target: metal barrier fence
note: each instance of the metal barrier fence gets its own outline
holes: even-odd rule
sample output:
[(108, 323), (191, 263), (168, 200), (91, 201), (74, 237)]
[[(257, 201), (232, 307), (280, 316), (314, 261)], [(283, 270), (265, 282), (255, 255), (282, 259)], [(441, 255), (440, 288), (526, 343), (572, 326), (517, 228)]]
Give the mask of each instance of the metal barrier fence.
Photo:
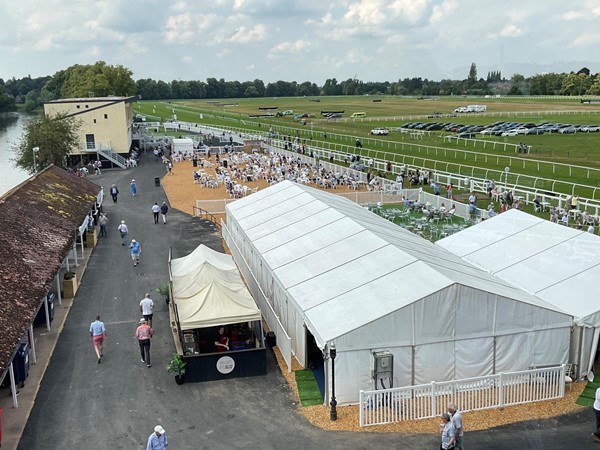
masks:
[(260, 287), (257, 281), (241, 251), (235, 242), (225, 222), (221, 221), (222, 236), (226, 243), (247, 285), (263, 316), (270, 329), (275, 332), (277, 339), (277, 345), (288, 367), (288, 371), (292, 372), (292, 358), (291, 339), (286, 332), (268, 299)]
[[(431, 170), (436, 181), (446, 184), (450, 182), (455, 185), (463, 186), (463, 180), (467, 178), (482, 183), (491, 179), (496, 180), (496, 184), (502, 184), (503, 190), (512, 190), (517, 195), (523, 198), (526, 203), (530, 203), (536, 196), (543, 197), (543, 201), (557, 201), (559, 207), (563, 207), (568, 193), (573, 194), (578, 192), (582, 207), (595, 211), (595, 215), (600, 215), (600, 188), (596, 187), (542, 178), (499, 170), (483, 169), (479, 167), (430, 159), (417, 156), (410, 156), (374, 150), (375, 155), (373, 158), (375, 170), (387, 171), (388, 160), (391, 164), (392, 173), (407, 172), (411, 170)], [(359, 153), (364, 158), (359, 149), (349, 145), (325, 142), (318, 142), (325, 147), (307, 146), (324, 164), (332, 153), (335, 162), (345, 162), (349, 154)], [(232, 130), (236, 133), (255, 139), (262, 139), (280, 152), (285, 149), (285, 141), (266, 138), (267, 133), (249, 133), (241, 128), (202, 126), (211, 131)], [(454, 152), (458, 150), (433, 147), (419, 146), (437, 152)], [(480, 154), (486, 161), (490, 158), (500, 158), (500, 155)], [(508, 157), (517, 160), (537, 164), (538, 162), (515, 157)], [(573, 167), (568, 171), (571, 175), (574, 168), (578, 170), (586, 170), (589, 178), (589, 169)], [(402, 146), (413, 146), (418, 144), (397, 143)]]
[(564, 397), (565, 383), (565, 365), (554, 367), (498, 374), (488, 376), (411, 386), (381, 390), (360, 391), (360, 426), (378, 425), (403, 421), (435, 417), (444, 412), (448, 403), (458, 404), (462, 411), (480, 410), (547, 400)]

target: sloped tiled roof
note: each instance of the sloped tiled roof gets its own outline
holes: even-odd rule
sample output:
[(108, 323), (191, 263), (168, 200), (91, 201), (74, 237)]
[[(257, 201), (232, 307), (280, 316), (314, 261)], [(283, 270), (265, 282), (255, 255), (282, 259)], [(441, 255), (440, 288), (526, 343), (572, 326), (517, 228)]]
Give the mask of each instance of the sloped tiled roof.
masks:
[(11, 357), (20, 339), (26, 332), (43, 297), (50, 289), (55, 276), (70, 248), (75, 237), (75, 232), (82, 223), (92, 207), (101, 187), (55, 166), (49, 166), (0, 198), (0, 380), (5, 373)]

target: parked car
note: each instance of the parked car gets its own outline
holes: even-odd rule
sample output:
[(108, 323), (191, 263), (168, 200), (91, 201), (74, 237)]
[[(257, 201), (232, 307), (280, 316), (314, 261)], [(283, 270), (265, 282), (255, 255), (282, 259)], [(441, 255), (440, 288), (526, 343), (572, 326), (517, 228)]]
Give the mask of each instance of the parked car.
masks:
[(501, 136), (505, 137), (508, 136), (517, 136), (518, 134), (516, 130), (517, 129), (510, 129), (512, 130), (508, 130), (501, 133)]
[(534, 127), (536, 128), (532, 128), (528, 129), (525, 135), (541, 135), (545, 133), (545, 130), (542, 128)]
[(563, 127), (558, 130), (559, 133), (562, 134), (573, 134), (577, 132), (577, 128), (575, 126), (571, 125), (565, 127)]
[(375, 128), (370, 131), (371, 136), (372, 135), (388, 135), (389, 133), (389, 129), (385, 128)]
[(587, 126), (582, 126), (579, 131), (584, 132), (600, 132), (600, 126), (594, 125), (585, 125)]

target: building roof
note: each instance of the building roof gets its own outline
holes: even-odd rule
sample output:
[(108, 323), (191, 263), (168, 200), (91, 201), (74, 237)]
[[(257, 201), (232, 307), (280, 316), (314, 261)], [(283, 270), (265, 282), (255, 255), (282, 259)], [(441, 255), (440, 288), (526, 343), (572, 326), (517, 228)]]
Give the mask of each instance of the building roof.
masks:
[(75, 98), (59, 99), (46, 102), (44, 104), (70, 103), (82, 103), (87, 102), (91, 103), (98, 102), (131, 102), (137, 100), (137, 96), (109, 96), (105, 97), (89, 97)]
[(565, 311), (574, 316), (578, 324), (596, 327), (600, 326), (600, 306), (596, 300), (598, 281), (600, 277), (600, 238), (594, 234), (559, 225), (546, 220), (518, 210), (511, 209), (488, 220), (441, 240), (437, 244), (467, 261)]
[[(260, 254), (283, 288), (288, 291), (307, 321), (318, 344), (323, 344), (353, 331), (446, 289), (462, 287), (462, 291), (476, 291), (488, 293), (487, 297), (503, 298), (544, 310), (562, 324), (570, 322), (562, 310), (530, 294), (502, 279), (491, 275), (427, 240), (405, 230), (345, 198), (306, 186), (285, 181), (227, 205), (228, 221), (236, 222), (256, 251)], [(376, 295), (377, 302), (368, 301)]]
[(50, 289), (55, 276), (71, 246), (77, 230), (94, 204), (101, 187), (85, 179), (76, 177), (66, 171), (55, 166), (50, 166), (0, 197), (0, 293), (0, 380), (4, 375), (16, 347), (32, 321), (43, 297)]

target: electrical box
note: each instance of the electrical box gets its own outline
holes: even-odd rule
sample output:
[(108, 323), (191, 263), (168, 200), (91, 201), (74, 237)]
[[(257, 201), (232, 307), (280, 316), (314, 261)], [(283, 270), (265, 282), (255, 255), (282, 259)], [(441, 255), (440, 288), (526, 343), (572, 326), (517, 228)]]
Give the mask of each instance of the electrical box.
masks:
[(388, 351), (383, 351), (379, 352), (373, 352), (374, 359), (374, 363), (373, 378), (376, 382), (382, 379), (393, 379), (393, 363), (394, 357), (392, 353)]

